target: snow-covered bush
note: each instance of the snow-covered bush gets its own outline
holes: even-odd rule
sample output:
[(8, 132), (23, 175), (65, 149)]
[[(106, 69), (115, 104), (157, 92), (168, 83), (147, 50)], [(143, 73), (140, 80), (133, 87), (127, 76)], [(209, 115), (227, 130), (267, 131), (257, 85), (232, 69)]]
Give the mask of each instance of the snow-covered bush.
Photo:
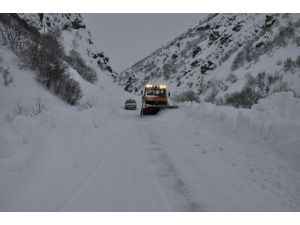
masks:
[(97, 80), (97, 74), (93, 68), (87, 65), (86, 64), (85, 62), (78, 52), (73, 49), (70, 52), (69, 56), (66, 56), (65, 59), (81, 76), (82, 78), (91, 83), (95, 83)]
[(192, 101), (199, 102), (199, 100), (196, 94), (193, 90), (188, 90), (186, 91), (185, 91), (179, 94), (175, 95), (174, 100), (180, 102)]

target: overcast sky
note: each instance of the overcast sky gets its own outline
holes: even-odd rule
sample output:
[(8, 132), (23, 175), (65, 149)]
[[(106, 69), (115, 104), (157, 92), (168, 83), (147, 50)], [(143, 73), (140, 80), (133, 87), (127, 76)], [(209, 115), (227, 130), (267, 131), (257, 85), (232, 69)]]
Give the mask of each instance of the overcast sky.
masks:
[(93, 39), (97, 47), (105, 53), (110, 59), (110, 63), (114, 70), (121, 72), (139, 60), (143, 58), (161, 46), (170, 41), (177, 36), (185, 31), (190, 27), (198, 23), (206, 14), (83, 14), (89, 30), (91, 31)]

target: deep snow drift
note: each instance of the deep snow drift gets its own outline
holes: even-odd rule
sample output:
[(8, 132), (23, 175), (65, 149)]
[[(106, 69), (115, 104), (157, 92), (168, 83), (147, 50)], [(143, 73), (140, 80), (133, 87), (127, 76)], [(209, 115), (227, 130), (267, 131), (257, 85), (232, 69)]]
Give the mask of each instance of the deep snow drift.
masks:
[[(122, 108), (125, 98), (135, 98), (140, 103), (138, 96), (129, 95), (114, 84), (111, 77), (100, 73), (98, 83), (94, 85), (84, 81), (75, 71), (71, 71), (73, 77), (79, 81), (84, 90), (83, 102), (88, 98), (94, 98), (95, 104), (91, 109), (81, 110), (67, 105), (38, 84), (32, 71), (19, 68), (17, 58), (9, 51), (3, 49), (4, 63), (10, 67), (14, 82), (7, 87), (0, 85), (0, 211), (300, 211), (300, 155), (299, 151), (300, 117), (300, 100), (288, 92), (278, 93), (260, 101), (250, 109), (237, 109), (232, 107), (218, 106), (208, 103), (197, 103), (191, 102), (180, 104), (179, 109), (162, 111), (156, 116), (139, 118), (139, 111), (126, 111)], [(35, 98), (40, 98), (46, 103), (46, 110), (35, 116), (17, 116), (11, 121), (7, 121), (7, 116), (19, 102), (23, 106), (35, 105)]]

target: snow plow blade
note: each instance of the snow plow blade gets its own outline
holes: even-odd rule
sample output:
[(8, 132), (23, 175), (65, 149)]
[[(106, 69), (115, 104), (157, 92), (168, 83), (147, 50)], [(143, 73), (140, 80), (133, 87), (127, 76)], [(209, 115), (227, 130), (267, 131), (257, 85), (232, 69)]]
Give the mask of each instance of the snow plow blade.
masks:
[(156, 115), (160, 110), (165, 109), (174, 109), (179, 107), (175, 105), (162, 105), (160, 106), (152, 106), (144, 108), (141, 109), (140, 116), (143, 117), (145, 115)]
[(178, 106), (176, 105), (169, 105), (165, 108), (175, 109), (176, 108), (177, 110)]
[(160, 108), (156, 107), (150, 107), (146, 108), (142, 108), (141, 111), (140, 115), (141, 117), (145, 115), (155, 115), (159, 112)]

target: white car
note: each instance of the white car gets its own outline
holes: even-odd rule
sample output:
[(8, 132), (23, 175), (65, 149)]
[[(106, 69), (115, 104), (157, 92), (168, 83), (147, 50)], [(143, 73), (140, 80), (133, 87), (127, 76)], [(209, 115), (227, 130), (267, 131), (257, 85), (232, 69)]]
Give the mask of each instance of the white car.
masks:
[(136, 110), (137, 109), (137, 105), (135, 100), (133, 99), (129, 99), (125, 101), (125, 110)]

